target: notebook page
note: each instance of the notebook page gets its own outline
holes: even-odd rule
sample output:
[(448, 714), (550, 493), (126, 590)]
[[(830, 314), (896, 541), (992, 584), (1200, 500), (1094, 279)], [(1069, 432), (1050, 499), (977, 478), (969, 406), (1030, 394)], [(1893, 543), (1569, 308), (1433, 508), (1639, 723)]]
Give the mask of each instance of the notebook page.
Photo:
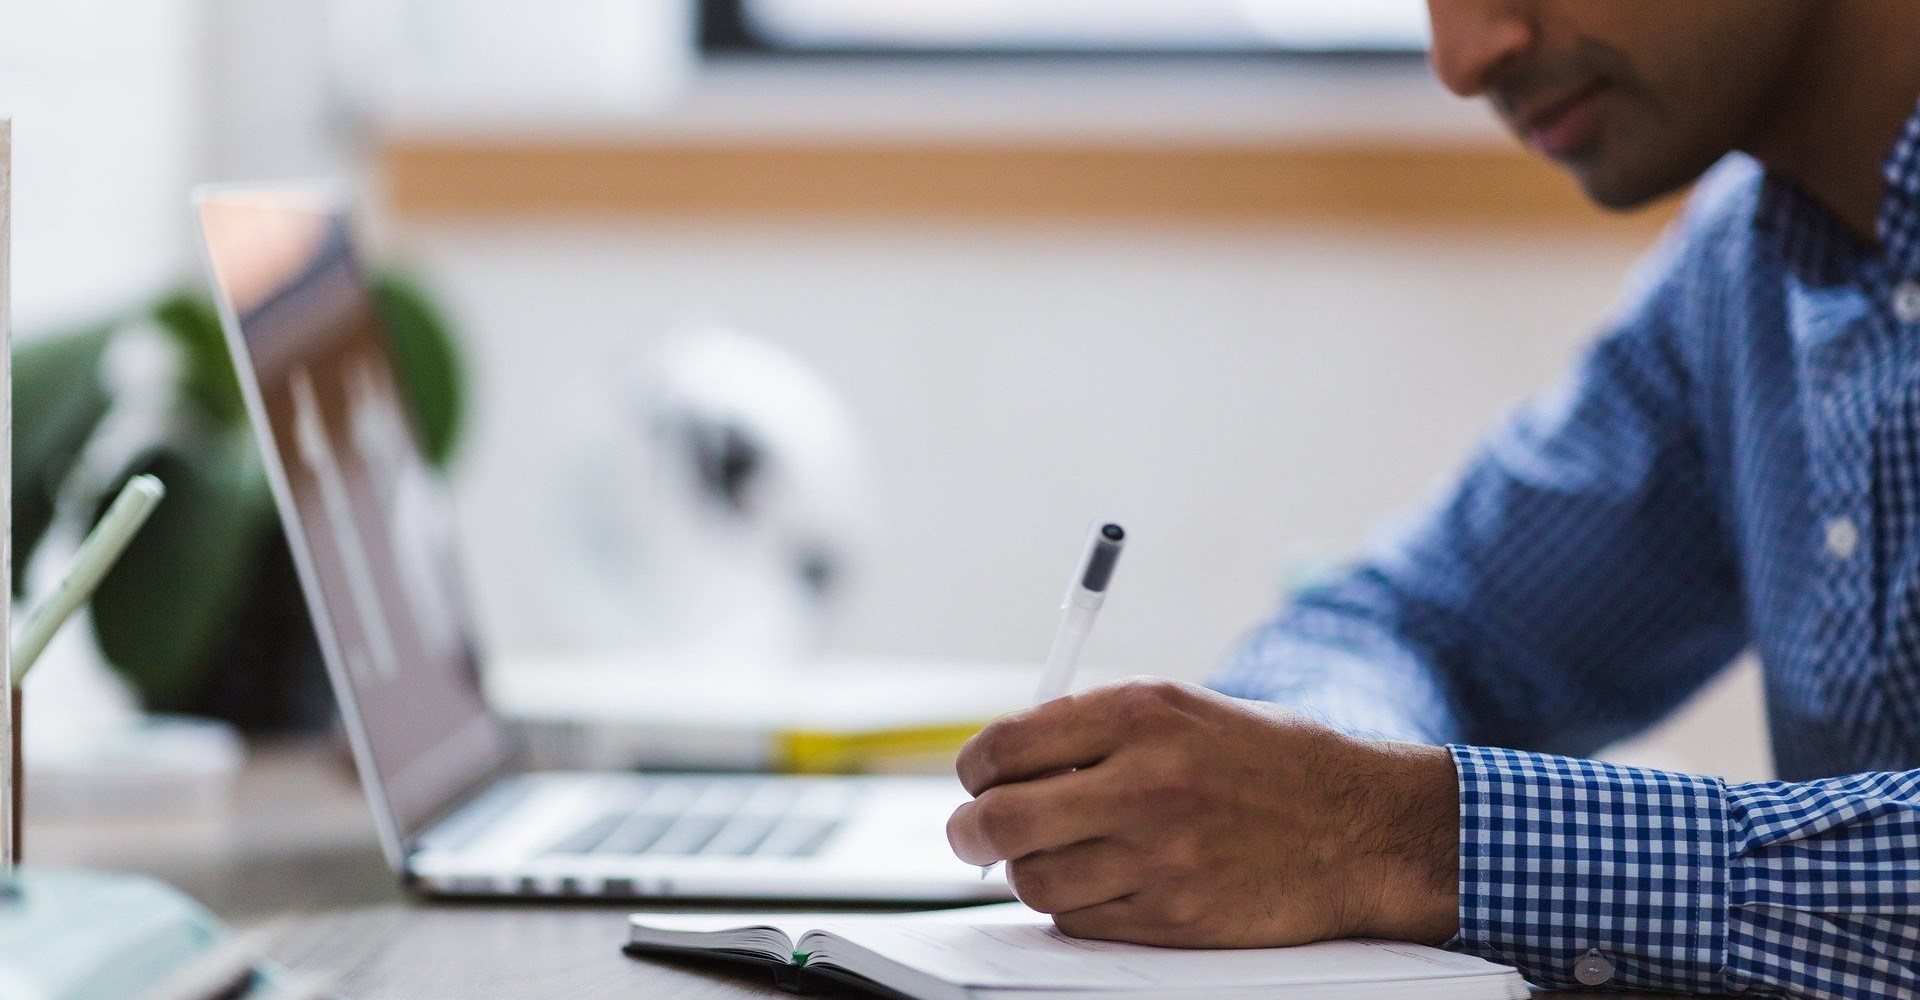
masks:
[(768, 928), (785, 934), (793, 940), (818, 925), (818, 921), (833, 918), (823, 914), (770, 915), (762, 913), (746, 914), (718, 914), (659, 911), (655, 912), (636, 912), (629, 915), (629, 922), (632, 929), (693, 934), (703, 933), (714, 934), (738, 931), (754, 928)]
[[(1405, 943), (1357, 940), (1328, 942), (1292, 948), (1228, 950), (1179, 950), (1072, 938), (1058, 932), (1043, 915), (1018, 923), (969, 925), (930, 921), (825, 924), (799, 946), (834, 958), (837, 964), (860, 965), (858, 950), (946, 982), (980, 988), (1073, 989), (1149, 992), (1177, 988), (1185, 992), (1287, 985), (1403, 982), (1510, 976), (1512, 971), (1480, 959)], [(829, 935), (856, 947), (847, 949), (824, 937)]]
[(642, 911), (629, 914), (630, 940), (638, 943), (684, 947), (726, 948), (748, 939), (771, 950), (789, 951), (806, 933), (825, 924), (923, 922), (982, 924), (1043, 920), (1047, 919), (1017, 902), (900, 913), (799, 912), (775, 914), (761, 913), (702, 913), (679, 911)]
[(629, 944), (640, 948), (694, 950), (720, 956), (751, 957), (782, 964), (792, 963), (794, 943), (812, 923), (792, 924), (779, 921), (757, 922), (755, 916), (658, 913), (636, 913), (629, 916)]

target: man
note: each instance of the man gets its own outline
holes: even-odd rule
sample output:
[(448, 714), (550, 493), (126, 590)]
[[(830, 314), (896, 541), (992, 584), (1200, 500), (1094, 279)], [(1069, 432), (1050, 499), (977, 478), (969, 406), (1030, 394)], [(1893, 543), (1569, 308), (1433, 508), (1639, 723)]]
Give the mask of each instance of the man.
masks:
[[(1564, 166), (1602, 206), (1633, 207), (1708, 175), (1607, 331), (1558, 394), (1529, 406), (1489, 440), (1448, 496), (1337, 582), (1309, 594), (1248, 643), (1216, 686), (1232, 697), (1162, 681), (1102, 687), (996, 721), (963, 750), (958, 771), (977, 798), (953, 814), (949, 838), (966, 862), (1008, 861), (1015, 891), (1073, 935), (1185, 946), (1262, 946), (1360, 934), (1441, 943), (1517, 966), (1536, 983), (1817, 996), (1920, 996), (1920, 550), (1920, 4), (1910, 0), (1431, 0), (1434, 67), (1452, 91), (1486, 97), (1530, 146)], [(1658, 719), (1749, 645), (1764, 666), (1780, 783), (1740, 784), (1577, 759)]]

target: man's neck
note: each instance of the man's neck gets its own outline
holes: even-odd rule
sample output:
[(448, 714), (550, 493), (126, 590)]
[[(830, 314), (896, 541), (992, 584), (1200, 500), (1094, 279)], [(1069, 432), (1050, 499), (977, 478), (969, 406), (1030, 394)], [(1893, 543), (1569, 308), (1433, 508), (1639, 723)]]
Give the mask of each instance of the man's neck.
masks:
[(1789, 177), (1838, 216), (1855, 233), (1871, 243), (1878, 243), (1877, 220), (1887, 190), (1882, 168), (1902, 128), (1920, 100), (1920, 3), (1913, 0), (1843, 0), (1825, 5), (1815, 16), (1803, 55), (1780, 89), (1780, 111), (1767, 119), (1766, 126), (1742, 147), (1768, 168)]

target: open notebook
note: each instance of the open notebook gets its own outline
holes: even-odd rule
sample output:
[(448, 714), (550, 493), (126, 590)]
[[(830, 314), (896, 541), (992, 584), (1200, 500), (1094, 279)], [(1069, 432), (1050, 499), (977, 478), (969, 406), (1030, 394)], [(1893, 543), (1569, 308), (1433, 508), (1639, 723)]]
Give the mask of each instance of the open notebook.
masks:
[(638, 912), (630, 917), (629, 955), (682, 954), (768, 965), (781, 985), (800, 991), (834, 982), (853, 983), (871, 991), (914, 1000), (1066, 1000), (1069, 996), (1147, 998), (1167, 1000), (1254, 996), (1276, 1000), (1339, 1000), (1383, 995), (1432, 1000), (1524, 1000), (1531, 994), (1516, 971), (1480, 959), (1413, 944), (1362, 940), (1336, 941), (1291, 948), (1202, 951), (1168, 949), (1070, 938), (1058, 932), (1046, 916), (1015, 904), (893, 915), (785, 914), (771, 918)]

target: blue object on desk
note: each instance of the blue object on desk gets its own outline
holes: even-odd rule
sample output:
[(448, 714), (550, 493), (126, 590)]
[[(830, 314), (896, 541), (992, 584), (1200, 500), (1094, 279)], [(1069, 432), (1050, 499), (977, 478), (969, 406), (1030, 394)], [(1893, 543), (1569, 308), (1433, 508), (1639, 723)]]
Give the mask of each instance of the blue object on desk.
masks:
[[(19, 871), (13, 893), (0, 901), (0, 1000), (144, 1000), (173, 980), (192, 972), (235, 944), (232, 936), (210, 912), (183, 894), (158, 881), (144, 877), (75, 870), (28, 868)], [(245, 963), (239, 963), (226, 981), (225, 995), (244, 996), (264, 980)]]

